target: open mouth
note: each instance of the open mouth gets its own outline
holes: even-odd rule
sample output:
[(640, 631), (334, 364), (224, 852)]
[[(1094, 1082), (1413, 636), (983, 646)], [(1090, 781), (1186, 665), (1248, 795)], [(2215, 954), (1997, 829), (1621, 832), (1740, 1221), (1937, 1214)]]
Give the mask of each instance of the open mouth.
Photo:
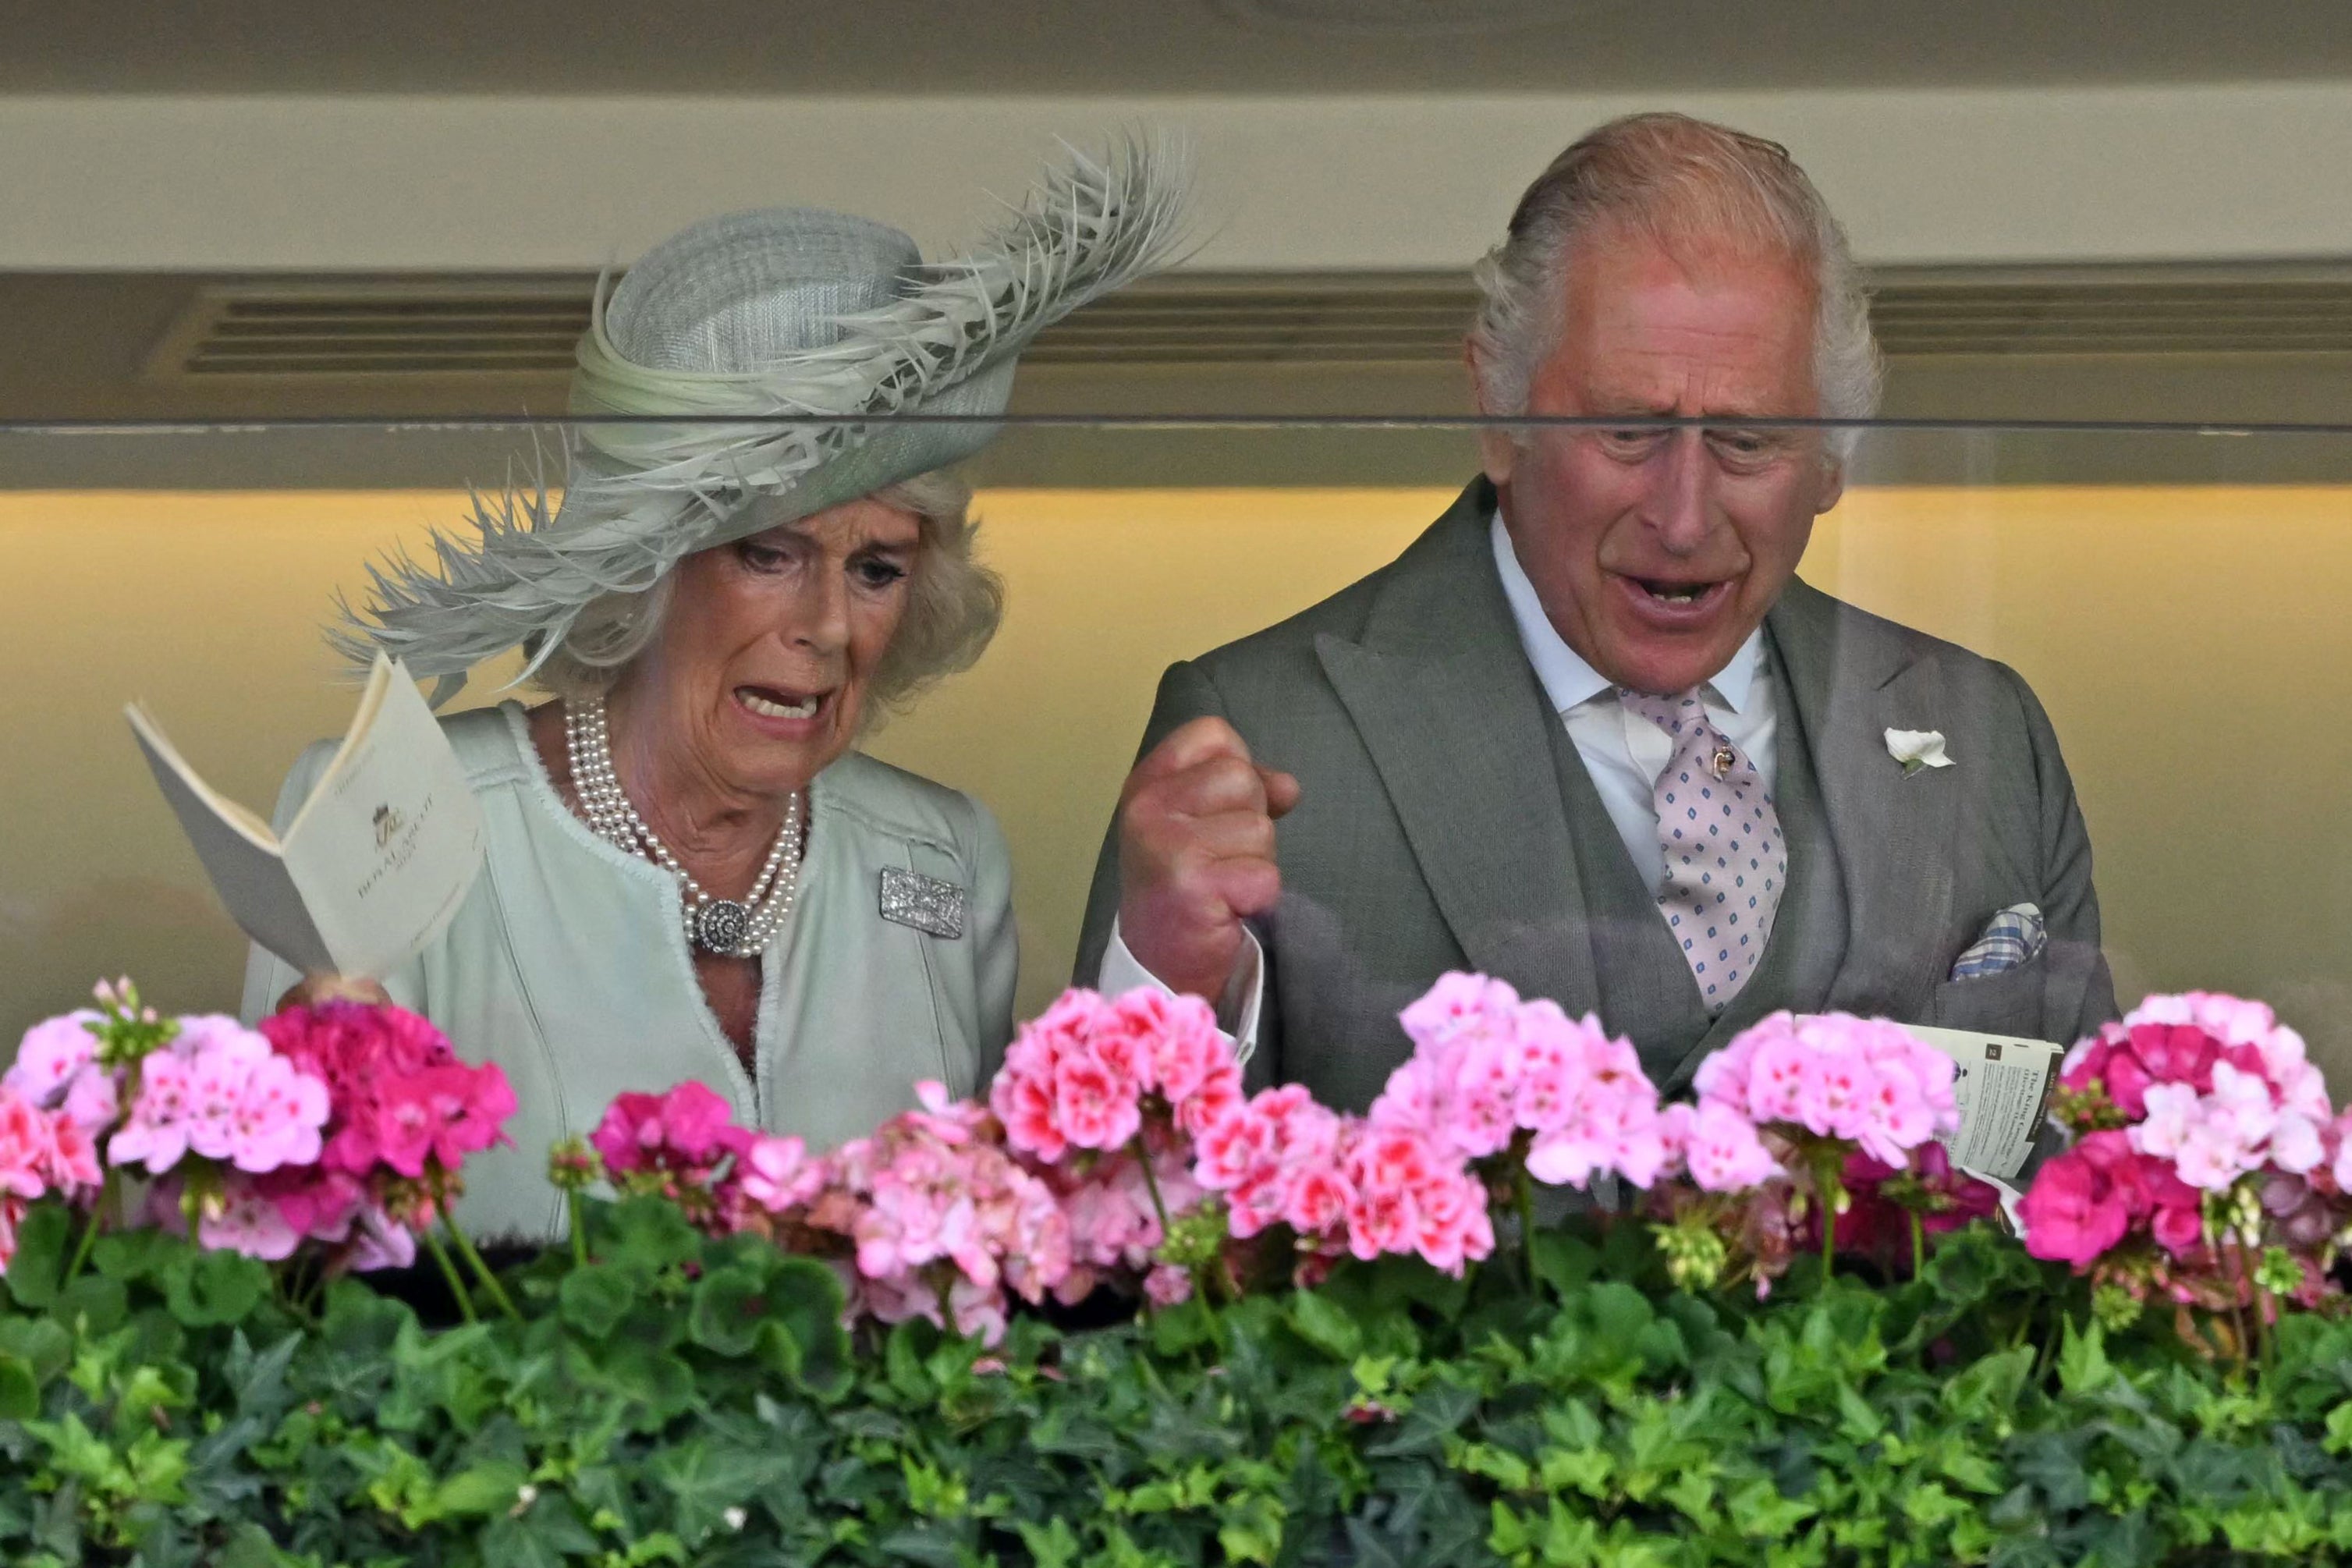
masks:
[(764, 686), (744, 685), (734, 689), (734, 699), (746, 711), (760, 718), (782, 721), (805, 721), (814, 718), (824, 704), (825, 695), (796, 693)]
[(1666, 613), (1691, 614), (1708, 610), (1727, 595), (1731, 584), (1724, 580), (1696, 582), (1627, 575), (1622, 579), (1638, 603)]

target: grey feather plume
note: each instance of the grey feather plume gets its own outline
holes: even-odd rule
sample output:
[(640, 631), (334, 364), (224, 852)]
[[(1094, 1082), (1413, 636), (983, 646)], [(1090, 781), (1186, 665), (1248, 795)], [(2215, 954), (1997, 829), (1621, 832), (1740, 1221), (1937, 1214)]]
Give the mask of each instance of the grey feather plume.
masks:
[[(403, 660), (412, 675), (442, 677), (435, 702), (452, 695), (468, 668), (523, 643), (532, 648), (526, 677), (558, 648), (582, 608), (604, 595), (647, 590), (683, 556), (718, 542), (751, 492), (822, 491), (821, 472), (889, 431), (893, 415), (1002, 413), (1002, 377), (979, 389), (973, 379), (1005, 363), (1042, 330), (1088, 301), (1172, 262), (1185, 237), (1190, 171), (1184, 149), (1169, 139), (1129, 139), (1098, 162), (1076, 152), (971, 253), (918, 269), (913, 290), (880, 308), (837, 318), (838, 340), (772, 367), (735, 374), (653, 369), (623, 360), (605, 331), (601, 285), (591, 329), (580, 344), (572, 400), (574, 415), (661, 416), (661, 422), (582, 426), (567, 448), (566, 495), (554, 509), (544, 478), (471, 499), (472, 537), (436, 531), (428, 562), (405, 554), (371, 566), (367, 611), (343, 604), (329, 641), (361, 671), (380, 648)], [(980, 422), (929, 425), (941, 465), (976, 448), (992, 427)], [(776, 424), (794, 414), (832, 418), (835, 424)], [(675, 423), (707, 413), (721, 424)]]

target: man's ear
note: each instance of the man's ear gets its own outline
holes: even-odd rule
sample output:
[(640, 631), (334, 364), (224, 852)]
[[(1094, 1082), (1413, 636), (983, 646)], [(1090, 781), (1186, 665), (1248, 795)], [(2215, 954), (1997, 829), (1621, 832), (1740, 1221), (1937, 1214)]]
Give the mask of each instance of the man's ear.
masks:
[[(1519, 448), (1516, 431), (1507, 426), (1484, 426), (1477, 433), (1483, 470), (1497, 489), (1508, 485)], [(1478, 415), (1491, 418), (1495, 412), (1488, 405), (1478, 347), (1474, 340), (1465, 337), (1463, 356)]]
[(1815, 516), (1823, 515), (1837, 505), (1843, 495), (1845, 480), (1845, 466), (1843, 459), (1833, 456), (1825, 456), (1825, 472), (1823, 487), (1813, 508)]

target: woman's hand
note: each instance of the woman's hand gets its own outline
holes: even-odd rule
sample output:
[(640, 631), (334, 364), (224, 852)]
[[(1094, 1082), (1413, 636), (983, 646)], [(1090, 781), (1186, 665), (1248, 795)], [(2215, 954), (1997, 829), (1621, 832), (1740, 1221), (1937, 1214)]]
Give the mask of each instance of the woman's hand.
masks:
[(377, 981), (362, 977), (349, 977), (333, 973), (312, 973), (289, 989), (278, 1000), (276, 1011), (282, 1012), (299, 1006), (313, 1006), (334, 1001), (348, 1001), (372, 1005), (390, 1005), (392, 999)]

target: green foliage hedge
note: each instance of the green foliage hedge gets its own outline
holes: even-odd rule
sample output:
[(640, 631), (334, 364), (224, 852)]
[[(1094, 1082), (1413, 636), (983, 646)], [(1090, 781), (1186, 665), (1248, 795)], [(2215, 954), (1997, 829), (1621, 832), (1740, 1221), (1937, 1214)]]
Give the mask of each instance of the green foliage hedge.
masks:
[(555, 1564), (1025, 1563), (1694, 1564), (2309, 1563), (2352, 1557), (2352, 1322), (2305, 1313), (2284, 1320), (2267, 1368), (2200, 1361), (2162, 1321), (2103, 1332), (2076, 1284), (1987, 1230), (1941, 1247), (1921, 1280), (1884, 1289), (1799, 1268), (1762, 1304), (1674, 1292), (1639, 1230), (1562, 1229), (1456, 1283), (1417, 1265), (1343, 1268), (1324, 1288), (1083, 1330), (1023, 1318), (994, 1351), (916, 1323), (853, 1343), (831, 1271), (752, 1238), (707, 1239), (656, 1198), (592, 1208), (590, 1265), (559, 1248), (508, 1276), (523, 1317), (447, 1328), (355, 1278), (291, 1303), (262, 1265), (140, 1231), (107, 1236), (68, 1287), (67, 1216), (47, 1207), (27, 1215), (0, 1312), (0, 1562), (28, 1565)]

